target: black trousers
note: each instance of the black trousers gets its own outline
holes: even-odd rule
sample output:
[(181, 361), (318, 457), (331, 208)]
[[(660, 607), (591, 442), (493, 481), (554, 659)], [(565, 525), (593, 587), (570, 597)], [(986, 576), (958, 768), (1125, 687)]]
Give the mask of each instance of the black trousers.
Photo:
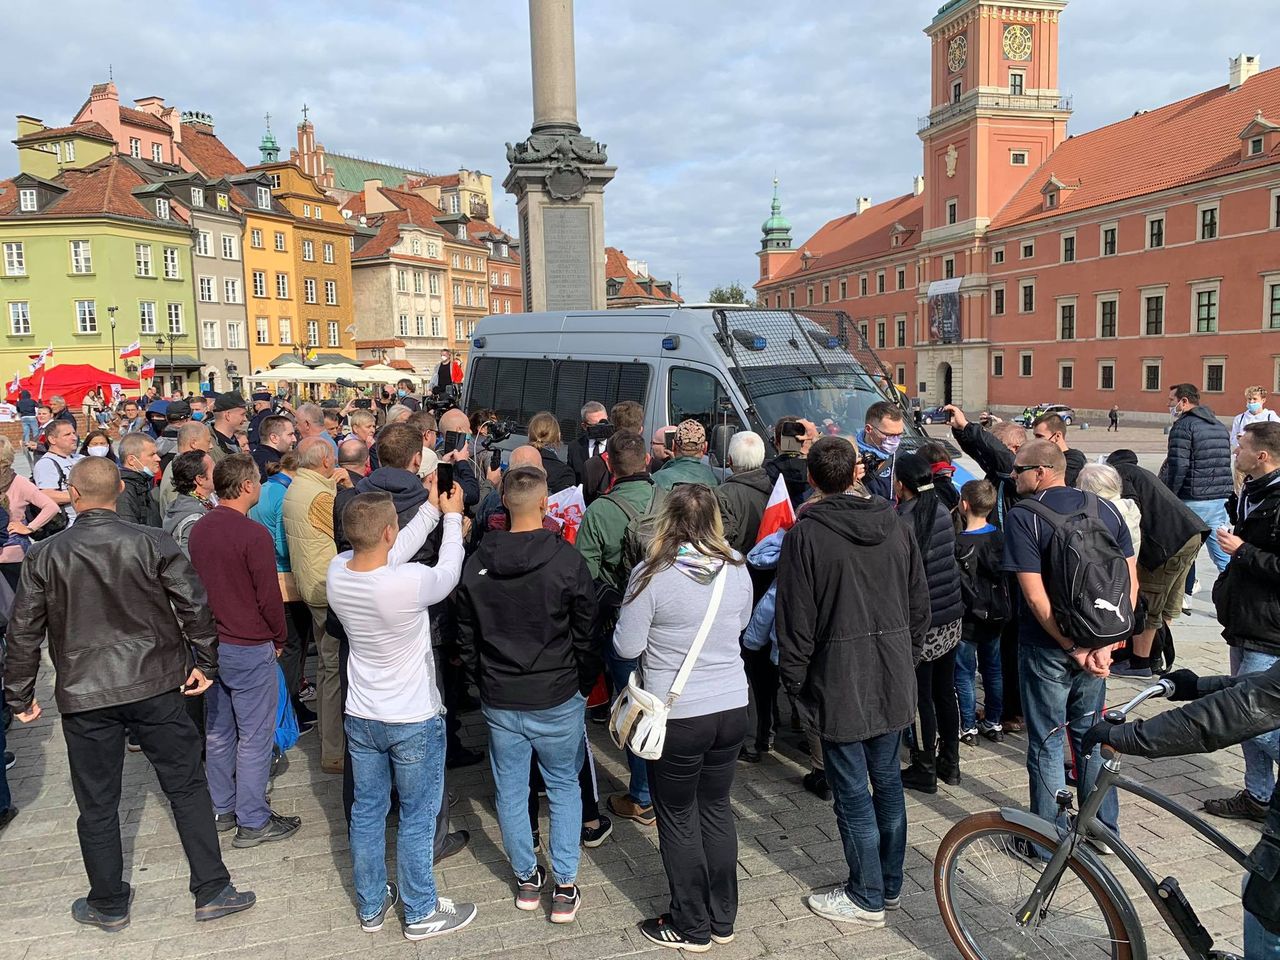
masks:
[(695, 943), (709, 943), (711, 933), (722, 936), (733, 932), (738, 903), (736, 826), (729, 800), (739, 753), (748, 731), (747, 710), (743, 707), (698, 717), (668, 720), (663, 758), (648, 762), (649, 783), (656, 815), (660, 851), (671, 894), (670, 912), (675, 928)]
[(741, 654), (743, 660), (750, 693), (748, 713), (749, 735), (753, 739), (754, 749), (761, 753), (767, 750), (780, 721), (778, 698), (780, 683), (778, 667), (771, 661), (771, 650), (767, 647), (758, 650), (743, 650)]
[(916, 668), (920, 736), (917, 741), (917, 747), (928, 752), (934, 748), (937, 742), (958, 742), (960, 733), (960, 719), (958, 699), (954, 687), (955, 665), (957, 647), (933, 661), (921, 661)]
[[(579, 771), (579, 781), (584, 824), (599, 819), (599, 797), (593, 755), (589, 738), (586, 737), (584, 729), (585, 750), (583, 763)], [(537, 832), (539, 824), (540, 801), (539, 793), (547, 790), (539, 767), (537, 754), (535, 750), (531, 756), (529, 801), (528, 806), (531, 830)]]
[(287, 631), (285, 645), (278, 660), (295, 708), (298, 706), (298, 691), (303, 675), (307, 650), (312, 634), (312, 620), (310, 609), (304, 601), (294, 601), (285, 604), (286, 624)]
[(62, 715), (62, 728), (67, 745), (72, 786), (80, 814), (77, 825), (83, 860), (90, 884), (89, 905), (114, 917), (128, 913), (131, 886), (123, 880), (123, 858), (119, 816), (126, 729), (134, 732), (170, 804), (190, 870), (190, 888), (198, 908), (213, 900), (231, 880), (221, 857), (211, 801), (201, 758), (201, 742), (181, 693), (175, 690), (136, 703)]

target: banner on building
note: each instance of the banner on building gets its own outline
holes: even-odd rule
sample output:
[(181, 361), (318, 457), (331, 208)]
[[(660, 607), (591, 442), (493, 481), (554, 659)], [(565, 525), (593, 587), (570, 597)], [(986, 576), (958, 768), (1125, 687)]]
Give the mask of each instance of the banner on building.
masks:
[(931, 282), (928, 288), (927, 297), (929, 328), (929, 339), (931, 343), (956, 343), (960, 341), (960, 321), (961, 299), (959, 291), (962, 278), (951, 278)]

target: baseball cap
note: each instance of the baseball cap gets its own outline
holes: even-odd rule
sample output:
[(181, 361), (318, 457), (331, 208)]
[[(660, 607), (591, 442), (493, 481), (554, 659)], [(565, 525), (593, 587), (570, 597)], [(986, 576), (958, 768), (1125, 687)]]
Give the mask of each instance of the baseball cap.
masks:
[(677, 434), (676, 445), (682, 448), (698, 448), (706, 443), (706, 431), (700, 422), (691, 419), (682, 421), (677, 427)]
[(213, 413), (223, 412), (243, 408), (246, 406), (243, 396), (237, 393), (227, 392), (216, 395), (213, 408)]
[[(181, 420), (190, 419), (192, 411), (189, 403), (184, 400), (168, 401), (166, 414), (167, 418), (170, 422), (176, 422)], [(152, 407), (156, 406), (153, 402)]]

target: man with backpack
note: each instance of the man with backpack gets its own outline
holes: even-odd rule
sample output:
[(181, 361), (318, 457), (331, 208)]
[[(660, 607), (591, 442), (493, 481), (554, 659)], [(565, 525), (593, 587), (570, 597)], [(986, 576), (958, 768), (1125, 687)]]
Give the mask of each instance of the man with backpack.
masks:
[[(633, 567), (643, 558), (640, 529), (646, 525), (650, 527), (666, 493), (656, 486), (647, 472), (646, 441), (640, 433), (621, 430), (609, 438), (606, 451), (613, 482), (611, 491), (588, 505), (575, 543), (586, 561), (597, 590), (598, 606), (596, 637), (604, 652), (609, 678), (615, 691), (625, 688), (629, 676), (639, 666), (639, 660), (620, 660), (614, 652), (611, 638), (614, 622)], [(646, 762), (627, 752), (630, 781), (628, 793), (610, 797), (608, 807), (616, 815), (650, 827), (656, 823), (649, 790)]]
[[(967, 744), (975, 744), (979, 734), (991, 742), (1000, 743), (1005, 739), (1002, 725), (1003, 677), (1000, 654), (1001, 633), (1011, 614), (1007, 575), (1001, 570), (1003, 554), (1003, 535), (988, 519), (996, 506), (996, 490), (987, 480), (973, 480), (964, 484), (960, 492), (960, 510), (965, 526), (957, 540), (956, 549), (964, 608), (961, 642), (956, 661), (955, 682), (961, 714), (961, 740)], [(980, 723), (976, 717), (976, 675), (980, 669), (982, 675), (984, 716)]]
[[(1018, 612), (1020, 686), (1028, 737), (1027, 758), (1032, 812), (1052, 822), (1060, 816), (1054, 793), (1065, 787), (1062, 727), (1069, 729), (1077, 762), (1088, 760), (1078, 786), (1082, 797), (1089, 791), (1101, 765), (1099, 757), (1085, 758), (1079, 744), (1093, 714), (1103, 708), (1112, 647), (1132, 634), (1138, 581), (1132, 539), (1120, 514), (1108, 501), (1065, 485), (1066, 457), (1050, 440), (1035, 439), (1021, 445), (1012, 468), (1021, 498), (1006, 515), (1003, 568), (1016, 575), (1021, 594)], [(1110, 829), (1117, 830), (1118, 801), (1113, 790), (1104, 801), (1099, 816)]]

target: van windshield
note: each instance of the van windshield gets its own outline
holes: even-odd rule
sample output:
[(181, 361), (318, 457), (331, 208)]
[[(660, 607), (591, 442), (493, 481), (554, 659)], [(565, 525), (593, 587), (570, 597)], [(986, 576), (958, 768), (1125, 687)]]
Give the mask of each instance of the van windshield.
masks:
[(882, 380), (873, 378), (860, 368), (851, 366), (844, 369), (789, 366), (744, 368), (740, 372), (750, 398), (765, 425), (770, 426), (784, 416), (796, 416), (812, 421), (824, 432), (856, 435), (864, 426), (866, 409), (874, 403), (894, 397), (880, 385)]

